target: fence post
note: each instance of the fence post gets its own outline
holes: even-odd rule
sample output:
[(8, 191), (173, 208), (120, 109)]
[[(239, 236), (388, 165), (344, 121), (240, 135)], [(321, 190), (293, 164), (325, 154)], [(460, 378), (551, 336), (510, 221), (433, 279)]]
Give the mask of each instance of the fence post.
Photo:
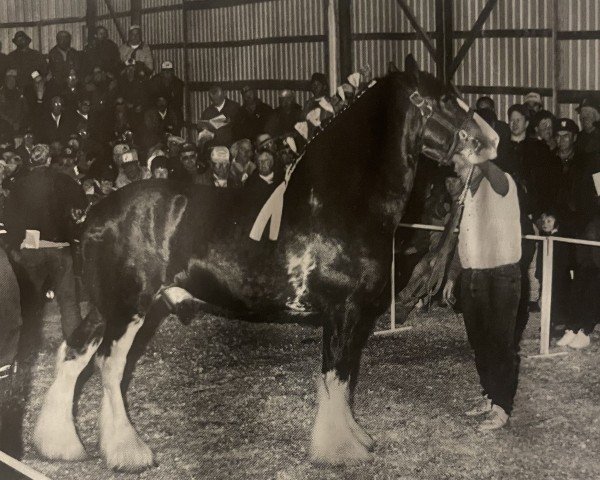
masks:
[(394, 330), (396, 326), (396, 320), (395, 297), (395, 240), (396, 228), (394, 228), (392, 238), (392, 250), (391, 273), (391, 293), (390, 316), (390, 330)]
[(551, 311), (552, 287), (553, 255), (553, 239), (549, 237), (544, 239), (542, 244), (543, 250), (543, 269), (542, 273), (541, 314), (540, 339), (540, 355), (548, 355), (549, 351), (550, 337)]

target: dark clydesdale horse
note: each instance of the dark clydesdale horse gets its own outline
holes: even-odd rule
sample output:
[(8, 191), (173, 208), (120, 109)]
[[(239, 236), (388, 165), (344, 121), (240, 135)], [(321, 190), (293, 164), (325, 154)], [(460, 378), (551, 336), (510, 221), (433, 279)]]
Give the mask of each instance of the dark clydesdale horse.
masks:
[(414, 179), (420, 152), (441, 163), (449, 163), (452, 153), (495, 158), (497, 139), (458, 98), (454, 92), (428, 74), (420, 72), (413, 58), (408, 56), (404, 72), (392, 72), (369, 89), (310, 141), (287, 186), (280, 239), (270, 249), (248, 238), (249, 225), (243, 240), (234, 240), (234, 230), (241, 228), (236, 215), (236, 193), (199, 186), (184, 186), (161, 180), (135, 183), (113, 194), (91, 210), (83, 236), (84, 279), (93, 307), (77, 331), (58, 350), (56, 379), (48, 392), (34, 432), (34, 444), (47, 458), (71, 460), (85, 458), (85, 451), (73, 425), (72, 404), (76, 379), (94, 354), (102, 376), (103, 395), (100, 419), (100, 447), (109, 467), (135, 472), (155, 465), (154, 453), (141, 439), (129, 421), (120, 388), (129, 350), (151, 307), (164, 299), (181, 321), (189, 321), (194, 314), (219, 308), (243, 319), (266, 320), (270, 314), (297, 313), (318, 318), (323, 327), (322, 375), (318, 378), (317, 411), (311, 442), (311, 456), (314, 461), (337, 464), (369, 459), (374, 440), (353, 419), (351, 399), (360, 364), (361, 353), (377, 316), (384, 312), (390, 299), (388, 286), (393, 232), (403, 213)]

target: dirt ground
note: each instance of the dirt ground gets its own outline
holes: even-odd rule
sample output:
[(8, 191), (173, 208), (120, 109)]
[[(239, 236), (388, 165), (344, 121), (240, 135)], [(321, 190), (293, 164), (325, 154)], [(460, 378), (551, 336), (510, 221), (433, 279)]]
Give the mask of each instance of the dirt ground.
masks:
[[(315, 406), (314, 378), (320, 364), (320, 329), (296, 325), (250, 324), (210, 317), (196, 320), (187, 328), (172, 320), (163, 323), (138, 366), (128, 392), (129, 412), (136, 427), (158, 456), (159, 467), (137, 475), (109, 472), (98, 455), (96, 426), (101, 392), (97, 373), (85, 385), (78, 403), (77, 426), (92, 459), (78, 463), (45, 462), (33, 451), (29, 437), (33, 422), (52, 377), (55, 350), (59, 343), (57, 315), (51, 304), (46, 318), (45, 345), (34, 369), (34, 380), (26, 417), (24, 462), (53, 479), (280, 479), (522, 479), (600, 479), (600, 458), (597, 453), (600, 437), (600, 372), (597, 367), (600, 350), (600, 338), (594, 335), (592, 346), (583, 351), (546, 359), (523, 358), (515, 410), (508, 428), (494, 433), (476, 433), (477, 422), (463, 415), (479, 392), (473, 362), (460, 316), (441, 308), (409, 319), (412, 330), (390, 336), (371, 338), (365, 352), (355, 409), (358, 420), (377, 440), (373, 462), (349, 468), (319, 468), (308, 463), (307, 448)], [(538, 315), (532, 317), (522, 346), (525, 355), (537, 352)]]

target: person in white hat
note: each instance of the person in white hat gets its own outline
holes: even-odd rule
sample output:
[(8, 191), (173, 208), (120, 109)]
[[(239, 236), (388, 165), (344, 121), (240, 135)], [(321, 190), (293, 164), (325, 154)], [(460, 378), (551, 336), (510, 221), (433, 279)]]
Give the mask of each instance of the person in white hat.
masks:
[(122, 62), (125, 63), (132, 58), (137, 63), (139, 62), (143, 63), (150, 73), (154, 71), (154, 59), (149, 45), (142, 40), (142, 33), (140, 25), (131, 25), (128, 34), (128, 42), (120, 46), (120, 57)]
[(151, 78), (148, 87), (149, 93), (152, 98), (164, 97), (167, 100), (168, 106), (177, 116), (179, 125), (183, 123), (184, 89), (184, 82), (176, 76), (175, 70), (173, 62), (167, 60), (162, 62), (160, 71)]

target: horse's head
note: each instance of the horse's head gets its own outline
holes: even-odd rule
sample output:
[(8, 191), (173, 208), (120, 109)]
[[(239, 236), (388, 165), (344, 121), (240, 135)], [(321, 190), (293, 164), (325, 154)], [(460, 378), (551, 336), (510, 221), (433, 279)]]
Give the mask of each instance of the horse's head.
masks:
[(468, 159), (472, 163), (480, 163), (496, 157), (499, 138), (496, 132), (460, 98), (457, 90), (451, 85), (446, 86), (431, 75), (427, 73), (420, 72), (417, 63), (412, 55), (407, 55), (405, 62), (405, 71), (411, 83), (409, 88), (411, 92), (409, 97), (410, 101), (420, 112), (422, 118), (421, 153), (442, 164), (449, 164), (453, 155), (458, 154)]

